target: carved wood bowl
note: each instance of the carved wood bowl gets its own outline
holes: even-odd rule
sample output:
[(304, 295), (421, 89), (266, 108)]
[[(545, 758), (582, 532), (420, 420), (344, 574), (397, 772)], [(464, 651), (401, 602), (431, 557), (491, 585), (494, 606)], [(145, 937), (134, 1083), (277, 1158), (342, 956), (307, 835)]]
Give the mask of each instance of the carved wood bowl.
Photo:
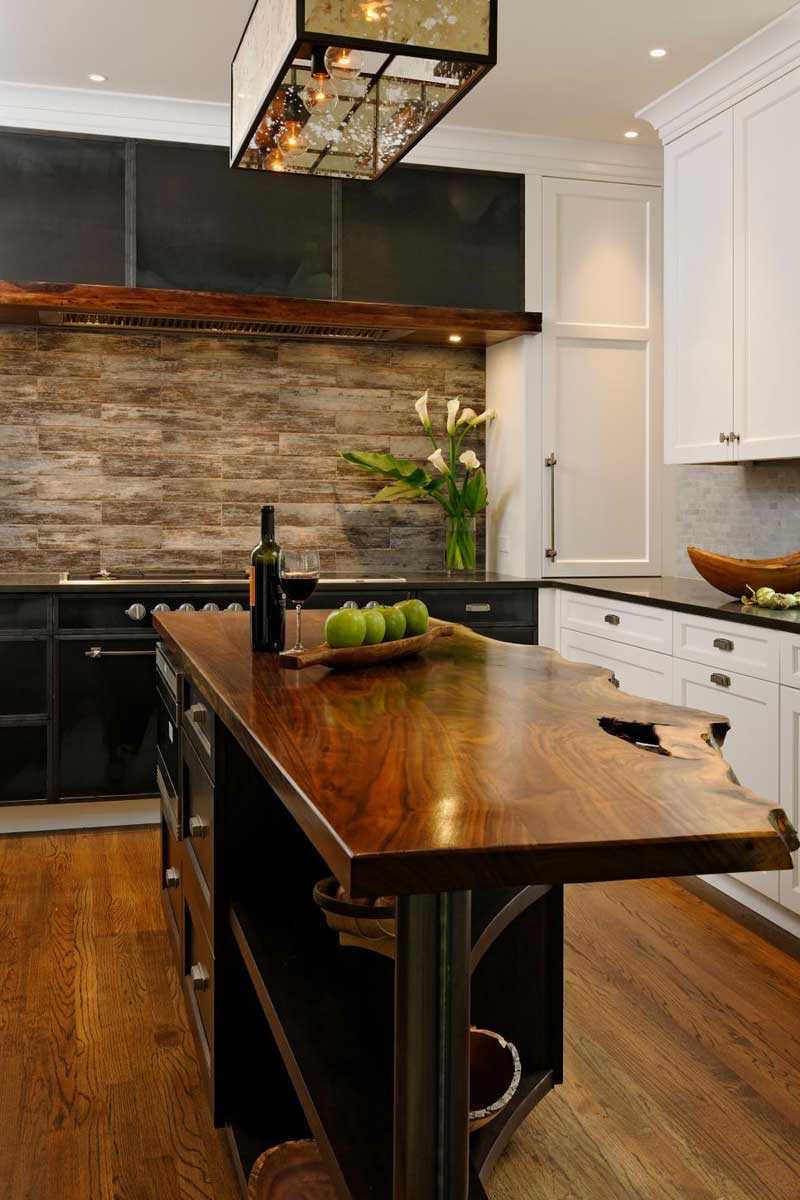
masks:
[(248, 1183), (248, 1200), (337, 1200), (337, 1195), (323, 1164), (315, 1142), (311, 1141), (286, 1142), (266, 1151), (258, 1158), (251, 1171)]
[(375, 645), (350, 648), (332, 649), (325, 645), (310, 648), (298, 653), (284, 652), (278, 656), (279, 666), (291, 670), (302, 670), (317, 666), (324, 666), (328, 668), (349, 670), (378, 666), (421, 653), (430, 647), (438, 638), (453, 636), (455, 625), (430, 617), (428, 631), (420, 635), (402, 638), (392, 642), (386, 642)]
[(381, 897), (371, 900), (360, 900), (347, 895), (334, 877), (330, 876), (318, 882), (314, 887), (313, 896), (314, 902), (323, 912), (328, 925), (339, 934), (340, 945), (362, 947), (394, 959), (396, 928), (395, 911), (396, 907), (394, 897)]
[(515, 1046), (493, 1031), (471, 1028), (470, 1033), (470, 1047), (469, 1128), (472, 1133), (494, 1120), (507, 1107), (517, 1090), (521, 1079), (521, 1062)]
[(773, 559), (740, 559), (720, 555), (691, 546), (687, 548), (688, 555), (694, 567), (705, 580), (720, 591), (740, 599), (751, 588), (771, 587), (777, 592), (794, 592), (800, 589), (800, 553)]

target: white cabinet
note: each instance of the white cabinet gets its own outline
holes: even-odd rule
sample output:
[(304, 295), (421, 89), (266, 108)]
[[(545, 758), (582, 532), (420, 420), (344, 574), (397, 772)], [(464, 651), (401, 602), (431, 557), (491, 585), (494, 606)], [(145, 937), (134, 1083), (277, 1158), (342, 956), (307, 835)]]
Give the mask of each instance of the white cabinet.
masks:
[(572, 662), (587, 663), (607, 668), (618, 680), (621, 691), (633, 696), (670, 703), (673, 695), (672, 660), (670, 656), (594, 636), (581, 633), (565, 628), (561, 634), (561, 655)]
[(665, 654), (671, 654), (673, 633), (672, 624), (673, 613), (669, 610), (590, 594), (563, 592), (561, 603), (561, 625), (577, 632), (590, 634)]
[[(731, 728), (725, 740), (723, 752), (740, 782), (761, 797), (779, 804), (779, 686), (774, 683), (675, 658), (674, 663), (674, 703), (727, 717), (731, 723)], [(778, 902), (780, 872), (745, 872), (733, 876), (773, 900)]]
[(686, 613), (674, 613), (674, 655), (727, 672), (734, 672), (776, 682), (779, 678), (780, 662), (780, 641), (775, 632), (755, 625), (749, 626), (742, 622), (717, 621), (713, 619)]
[(653, 187), (546, 178), (543, 182), (543, 255), (542, 420), (544, 474), (542, 571), (545, 577), (656, 574), (660, 563), (658, 505), (661, 405), (661, 191)]
[(665, 293), (664, 335), (665, 343), (665, 459), (666, 463), (727, 462), (732, 458), (733, 401), (733, 113), (728, 110), (665, 147), (664, 227), (665, 231), (664, 283)]
[[(781, 805), (795, 828), (800, 830), (800, 691), (790, 687), (780, 687), (780, 739)], [(780, 873), (779, 893), (780, 903), (800, 915), (800, 851), (793, 854), (793, 869)]]

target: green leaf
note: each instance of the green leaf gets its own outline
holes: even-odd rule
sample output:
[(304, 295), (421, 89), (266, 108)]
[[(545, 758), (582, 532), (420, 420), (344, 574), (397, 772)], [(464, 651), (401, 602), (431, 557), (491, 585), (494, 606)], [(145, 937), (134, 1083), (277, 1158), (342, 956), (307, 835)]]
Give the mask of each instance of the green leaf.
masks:
[(430, 492), (422, 488), (411, 485), (404, 482), (396, 482), (383, 488), (375, 495), (368, 499), (366, 503), (386, 503), (404, 501), (416, 501), (428, 498)]
[(463, 492), (464, 500), (464, 510), (474, 515), (486, 509), (488, 499), (488, 492), (485, 473), (482, 467), (471, 473), (465, 483)]
[(440, 481), (434, 479), (421, 467), (411, 461), (399, 458), (393, 455), (370, 452), (354, 452), (340, 451), (341, 457), (351, 464), (381, 475), (401, 481), (410, 486), (421, 489), (428, 493), (439, 490)]

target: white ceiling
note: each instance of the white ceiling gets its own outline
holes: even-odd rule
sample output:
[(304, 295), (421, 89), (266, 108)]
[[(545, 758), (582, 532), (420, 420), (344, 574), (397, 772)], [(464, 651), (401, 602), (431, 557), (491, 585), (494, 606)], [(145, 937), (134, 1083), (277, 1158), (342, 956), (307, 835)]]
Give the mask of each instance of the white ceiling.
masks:
[[(639, 128), (642, 142), (657, 140), (649, 125), (632, 120), (633, 113), (791, 7), (785, 0), (499, 0), (499, 65), (457, 109), (450, 122), (462, 126), (618, 141), (626, 129)], [(88, 72), (101, 72), (109, 77), (100, 90), (226, 103), (229, 63), (253, 0), (0, 0), (0, 80), (86, 89)], [(670, 50), (664, 60), (650, 60), (647, 51), (658, 45)]]

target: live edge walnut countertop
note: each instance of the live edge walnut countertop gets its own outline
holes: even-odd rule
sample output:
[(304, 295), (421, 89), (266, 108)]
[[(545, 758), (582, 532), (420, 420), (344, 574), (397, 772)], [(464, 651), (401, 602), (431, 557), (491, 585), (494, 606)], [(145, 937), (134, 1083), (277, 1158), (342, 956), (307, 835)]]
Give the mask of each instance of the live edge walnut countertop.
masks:
[[(550, 650), (491, 641), (458, 626), (453, 638), (440, 640), (425, 654), (384, 667), (348, 672), (283, 670), (273, 655), (251, 653), (247, 614), (168, 613), (157, 616), (155, 624), (180, 664), (292, 814), (342, 884), (355, 895), (432, 892), (542, 882), (571, 882), (789, 867), (797, 840), (785, 814), (740, 787), (715, 746), (728, 728), (723, 718), (629, 697), (615, 690), (603, 669), (568, 663)], [(645, 749), (601, 729), (600, 718), (655, 727), (662, 753)], [(321, 643), (325, 612), (307, 612), (303, 634), (309, 646)]]

